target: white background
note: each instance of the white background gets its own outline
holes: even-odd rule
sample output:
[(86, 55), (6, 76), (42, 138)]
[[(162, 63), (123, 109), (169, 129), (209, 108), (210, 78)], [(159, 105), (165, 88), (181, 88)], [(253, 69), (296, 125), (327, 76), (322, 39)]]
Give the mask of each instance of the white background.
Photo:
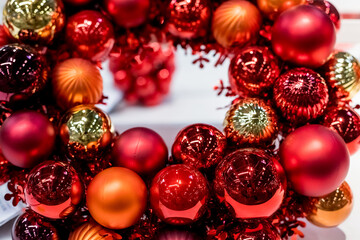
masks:
[[(174, 76), (171, 94), (162, 105), (149, 108), (130, 106), (118, 102), (122, 94), (112, 89), (112, 76), (106, 71), (103, 72), (104, 81), (106, 86), (105, 95), (109, 95), (109, 106), (105, 109), (111, 109), (110, 114), (113, 122), (117, 130), (121, 132), (131, 127), (142, 126), (150, 127), (161, 134), (170, 147), (178, 131), (183, 127), (197, 122), (212, 124), (221, 129), (226, 110), (231, 101), (230, 98), (222, 97), (218, 97), (212, 88), (219, 83), (220, 78), (227, 84), (227, 74), (228, 62), (217, 68), (213, 67), (214, 59), (202, 69), (196, 66), (191, 63), (196, 57), (189, 55), (185, 55), (183, 50), (179, 50), (176, 57), (177, 70)], [(360, 181), (360, 153), (352, 157), (350, 170), (347, 180), (353, 190), (355, 202), (353, 211), (350, 217), (342, 224), (338, 228), (326, 229), (318, 228), (309, 224), (304, 231), (306, 235), (305, 240), (360, 240), (360, 189), (359, 185)], [(338, 47), (350, 47), (353, 54), (360, 58), (360, 37), (360, 20), (344, 20), (342, 23), (342, 28), (338, 35)], [(341, 13), (353, 13), (360, 14), (360, 4), (359, 0), (334, 0), (330, 2), (335, 4)], [(7, 240), (11, 239), (10, 235), (11, 223), (0, 228), (0, 240)], [(353, 101), (360, 104), (360, 96), (358, 95)], [(0, 5), (5, 4), (5, 0), (0, 0)], [(0, 10), (4, 7), (0, 6)]]

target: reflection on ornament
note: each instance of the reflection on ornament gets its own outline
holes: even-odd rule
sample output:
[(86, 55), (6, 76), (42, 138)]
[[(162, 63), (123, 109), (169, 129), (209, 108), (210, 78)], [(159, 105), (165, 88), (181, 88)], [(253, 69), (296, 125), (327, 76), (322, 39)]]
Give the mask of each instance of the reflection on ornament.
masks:
[(114, 134), (114, 130), (109, 117), (99, 109), (92, 105), (79, 105), (69, 110), (64, 116), (61, 121), (60, 128), (60, 135), (63, 147), (64, 147), (67, 155), (73, 159), (81, 159), (85, 160), (90, 157), (100, 156), (110, 144)]
[(331, 193), (323, 197), (317, 198), (312, 198), (312, 206), (311, 210), (307, 214), (307, 219), (312, 223), (320, 227), (335, 227), (345, 221), (350, 214), (352, 210), (353, 206), (353, 195), (350, 187), (347, 182), (343, 182), (341, 186)]
[(273, 109), (263, 101), (259, 99), (254, 99), (248, 98), (246, 99), (241, 99), (234, 103), (229, 110), (224, 121), (224, 129), (226, 137), (236, 144), (239, 145), (246, 144), (244, 145), (261, 146), (271, 144), (276, 137), (278, 132), (277, 121), (277, 117)]
[(328, 62), (324, 66), (322, 69), (326, 80), (331, 87), (339, 87), (343, 91), (349, 95), (345, 96), (349, 100), (353, 98), (360, 89), (360, 65), (358, 61), (355, 57), (350, 54), (346, 52), (335, 52)]
[(4, 8), (3, 14), (4, 24), (7, 28), (8, 32), (16, 39), (24, 43), (48, 44), (52, 41), (57, 33), (61, 31), (65, 23), (65, 17), (63, 13), (63, 6), (61, 0), (33, 0), (29, 1), (19, 0), (8, 0)]

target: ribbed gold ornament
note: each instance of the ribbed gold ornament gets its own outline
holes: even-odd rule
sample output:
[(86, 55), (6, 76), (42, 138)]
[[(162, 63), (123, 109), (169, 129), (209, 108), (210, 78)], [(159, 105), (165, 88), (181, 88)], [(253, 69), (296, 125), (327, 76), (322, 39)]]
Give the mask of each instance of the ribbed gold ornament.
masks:
[(114, 232), (103, 227), (96, 223), (92, 222), (88, 222), (80, 226), (72, 232), (71, 233), (68, 239), (69, 240), (118, 240), (122, 239), (122, 237)]

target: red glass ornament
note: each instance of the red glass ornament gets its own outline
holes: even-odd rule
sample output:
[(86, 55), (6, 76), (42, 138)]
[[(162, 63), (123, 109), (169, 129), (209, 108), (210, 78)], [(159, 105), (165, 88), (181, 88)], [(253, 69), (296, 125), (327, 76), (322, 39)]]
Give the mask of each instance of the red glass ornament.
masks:
[(272, 29), (272, 44), (274, 52), (284, 60), (305, 67), (316, 68), (322, 66), (329, 58), (334, 48), (336, 40), (336, 31), (334, 25), (328, 16), (322, 11), (315, 7), (307, 5), (301, 5), (292, 8), (286, 11), (278, 17)]
[(263, 96), (273, 85), (275, 81), (279, 76), (281, 71), (278, 58), (266, 47), (262, 47), (252, 46), (239, 51), (231, 61), (229, 69), (229, 79), (232, 90), (239, 95), (246, 97)]
[(49, 156), (53, 149), (55, 141), (55, 131), (53, 126), (45, 116), (35, 111), (21, 111), (13, 114), (5, 121), (0, 130), (0, 143), (3, 154), (8, 161), (14, 165), (23, 168), (29, 168), (35, 166), (39, 161), (44, 160)]
[(317, 73), (309, 69), (303, 68), (298, 68), (289, 71), (281, 75), (276, 81), (273, 90), (274, 95), (273, 96), (276, 105), (284, 117), (293, 124), (304, 123), (311, 121), (319, 117), (324, 111), (329, 100), (329, 95), (327, 86), (325, 80)]
[(343, 139), (335, 132), (326, 127), (319, 125), (307, 125), (297, 129), (285, 138), (280, 147), (280, 159), (290, 182), (292, 183), (292, 187), (300, 194), (311, 197), (319, 197), (329, 194), (342, 184), (345, 178), (349, 169), (349, 153)]
[(74, 52), (77, 57), (85, 58), (94, 61), (104, 61), (108, 56), (115, 42), (114, 35), (114, 30), (112, 25), (110, 21), (103, 15), (99, 12), (91, 10), (86, 10), (78, 13), (70, 17), (67, 24), (66, 29), (66, 40)]
[(231, 239), (242, 240), (280, 240), (282, 239), (279, 234), (277, 230), (271, 225), (265, 221), (264, 220), (260, 222), (254, 221), (256, 222), (248, 222), (242, 225), (236, 227), (230, 231), (230, 233), (232, 237)]
[(30, 172), (25, 190), (26, 201), (32, 210), (45, 217), (53, 219), (62, 219), (67, 217), (76, 210), (83, 197), (84, 189), (83, 185), (79, 178), (79, 177), (74, 168), (67, 164), (61, 162), (51, 161), (47, 161), (37, 166)]
[(107, 11), (112, 17), (116, 24), (122, 27), (129, 28), (136, 27), (142, 24), (146, 21), (150, 7), (150, 0), (130, 0), (132, 1), (126, 0), (104, 0), (104, 4)]
[(307, 3), (312, 6), (314, 6), (318, 8), (324, 12), (326, 14), (327, 14), (334, 24), (335, 28), (338, 30), (340, 29), (341, 23), (341, 19), (340, 14), (334, 5), (329, 2), (330, 1), (322, 0), (307, 0)]
[(168, 6), (167, 11), (168, 15), (166, 21), (167, 19), (167, 30), (173, 35), (181, 38), (188, 39), (204, 36), (207, 32), (211, 15), (210, 0), (171, 0)]
[(339, 134), (344, 140), (347, 145), (350, 154), (355, 154), (359, 150), (360, 146), (360, 117), (352, 107), (346, 106), (341, 107), (333, 107), (327, 111), (324, 117), (323, 125), (333, 130)]
[(182, 164), (178, 164), (167, 167), (159, 172), (153, 179), (150, 190), (150, 203), (156, 214), (160, 219), (169, 224), (176, 225), (184, 225), (193, 223), (199, 219), (205, 212), (207, 203), (209, 199), (209, 192), (207, 180), (205, 178), (199, 171), (192, 167)]
[(175, 160), (180, 162), (186, 164), (190, 165), (196, 168), (209, 168), (218, 164), (222, 159), (226, 145), (226, 137), (216, 128), (210, 125), (204, 124), (193, 124), (181, 130), (178, 134), (176, 138), (172, 147), (172, 155)]
[(168, 158), (168, 149), (162, 137), (153, 130), (146, 128), (139, 127), (130, 129), (124, 132), (115, 140), (113, 148), (113, 161), (114, 166), (125, 167), (134, 171), (141, 175), (149, 176), (154, 175), (161, 169), (165, 167), (166, 162)]
[(48, 75), (48, 68), (47, 68), (44, 60), (35, 50), (24, 45), (11, 44), (3, 46), (0, 50), (0, 62), (2, 63), (0, 66), (0, 99), (12, 101), (27, 100), (29, 97), (43, 89), (46, 83)]
[(232, 215), (237, 218), (244, 219), (267, 217), (271, 216), (280, 206), (284, 197), (286, 189), (286, 181), (285, 174), (282, 167), (278, 161), (263, 150), (250, 148), (244, 148), (236, 151), (226, 156), (222, 162), (218, 166), (215, 173), (214, 188), (217, 196), (220, 202), (224, 202), (229, 209)]
[(36, 214), (30, 210), (29, 210), (18, 217), (13, 226), (12, 231), (12, 240), (25, 240), (29, 239), (46, 240), (59, 240), (60, 237), (56, 228), (50, 223), (46, 221)]
[(174, 55), (174, 50), (170, 43), (163, 44), (154, 42), (144, 46), (144, 49), (140, 52), (127, 52), (120, 48), (113, 51), (110, 58), (110, 68), (114, 75), (115, 85), (119, 88), (124, 91), (125, 98), (128, 103), (140, 103), (149, 106), (158, 105), (165, 97), (169, 93), (172, 76), (175, 70)]

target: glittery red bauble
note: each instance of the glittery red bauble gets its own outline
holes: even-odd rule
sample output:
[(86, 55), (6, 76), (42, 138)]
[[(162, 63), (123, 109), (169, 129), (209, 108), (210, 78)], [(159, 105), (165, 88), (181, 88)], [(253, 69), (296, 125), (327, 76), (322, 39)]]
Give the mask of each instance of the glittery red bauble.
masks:
[(262, 47), (252, 46), (239, 51), (231, 61), (229, 69), (229, 79), (232, 90), (239, 95), (244, 97), (263, 96), (273, 85), (275, 81), (279, 76), (281, 71), (278, 58), (266, 47)]
[(167, 19), (167, 30), (173, 35), (181, 38), (188, 39), (204, 36), (206, 33), (208, 28), (211, 15), (210, 0), (171, 0), (168, 6), (167, 11), (168, 15)]
[(349, 169), (349, 154), (345, 142), (338, 134), (326, 127), (319, 125), (308, 125), (297, 129), (285, 138), (280, 147), (280, 159), (290, 182), (292, 183), (292, 187), (300, 194), (312, 197), (319, 197), (329, 194), (342, 184), (345, 178)]
[(154, 175), (161, 169), (165, 167), (166, 162), (168, 158), (168, 149), (162, 137), (153, 130), (146, 128), (139, 127), (137, 128), (133, 128), (126, 131), (116, 138), (113, 148), (113, 158), (112, 163), (116, 166), (128, 168), (136, 172), (141, 175), (149, 176)]
[(338, 30), (340, 29), (341, 23), (341, 19), (340, 14), (334, 5), (332, 5), (329, 1), (323, 0), (307, 0), (308, 4), (316, 7), (323, 11), (326, 15), (327, 14), (334, 24), (335, 28)]
[(274, 52), (284, 60), (305, 67), (316, 68), (322, 66), (328, 59), (333, 51), (336, 40), (336, 31), (334, 25), (328, 16), (322, 11), (315, 7), (306, 5), (301, 5), (292, 8), (286, 11), (278, 17), (272, 29), (272, 44)]
[(31, 96), (43, 89), (46, 83), (48, 75), (48, 69), (43, 58), (33, 49), (24, 45), (10, 44), (12, 45), (6, 45), (0, 48), (0, 62), (2, 63), (0, 66), (0, 100), (15, 101), (26, 100)]
[(193, 124), (181, 130), (178, 134), (176, 138), (172, 147), (172, 155), (175, 160), (192, 166), (196, 168), (208, 168), (217, 165), (222, 159), (226, 145), (226, 137), (219, 130), (214, 127), (210, 125), (204, 124)]
[(232, 215), (237, 218), (244, 219), (267, 217), (271, 216), (280, 206), (284, 197), (286, 188), (286, 181), (285, 174), (282, 167), (276, 159), (268, 154), (264, 150), (249, 148), (245, 148), (234, 152), (226, 156), (222, 162), (218, 166), (215, 173), (214, 188), (217, 196), (220, 202), (224, 202), (229, 209)]
[(154, 178), (151, 185), (150, 194), (150, 203), (156, 214), (160, 219), (169, 224), (176, 225), (182, 225), (194, 223), (196, 221), (205, 213), (207, 201), (209, 200), (209, 192), (207, 180), (205, 178), (199, 171), (192, 167), (182, 164), (178, 164), (167, 167), (159, 172)]
[(32, 210), (45, 217), (53, 219), (62, 219), (67, 217), (71, 214), (74, 213), (82, 199), (84, 191), (83, 185), (76, 171), (69, 165), (61, 162), (51, 161), (45, 161), (37, 166), (30, 172), (25, 190), (26, 201)]
[(35, 166), (39, 161), (44, 160), (49, 156), (53, 149), (55, 141), (55, 131), (53, 126), (45, 116), (35, 111), (21, 111), (13, 114), (5, 121), (0, 130), (0, 143), (3, 154), (8, 161), (14, 165), (23, 168), (29, 168)]
[(66, 40), (69, 45), (72, 49), (77, 57), (85, 58), (94, 61), (104, 61), (108, 56), (115, 42), (114, 36), (114, 32), (113, 27), (110, 21), (103, 15), (99, 12), (91, 10), (84, 10), (70, 17), (67, 24), (66, 29)]
[(276, 104), (283, 116), (284, 117), (293, 124), (304, 123), (311, 121), (319, 117), (324, 111), (329, 100), (329, 95), (327, 86), (325, 80), (317, 73), (309, 69), (303, 68), (298, 68), (289, 71), (283, 74), (276, 80), (273, 91), (273, 97)]
[(242, 240), (280, 240), (282, 239), (279, 234), (277, 230), (268, 223), (265, 221), (258, 222), (256, 221), (254, 222), (249, 222), (234, 228), (230, 232), (230, 233), (233, 238), (231, 239)]
[(142, 24), (146, 21), (150, 7), (150, 0), (104, 0), (104, 4), (107, 11), (112, 17), (116, 24), (122, 27), (129, 28), (136, 27)]
[(30, 239), (45, 240), (59, 240), (60, 238), (57, 229), (50, 223), (46, 221), (39, 216), (35, 213), (29, 210), (18, 217), (13, 226), (12, 233), (12, 240), (26, 240)]
[(360, 146), (360, 117), (353, 108), (346, 106), (342, 107), (336, 107), (329, 109), (326, 113), (324, 118), (323, 125), (333, 130), (339, 134), (344, 140), (347, 145), (350, 154), (354, 154), (359, 150)]

